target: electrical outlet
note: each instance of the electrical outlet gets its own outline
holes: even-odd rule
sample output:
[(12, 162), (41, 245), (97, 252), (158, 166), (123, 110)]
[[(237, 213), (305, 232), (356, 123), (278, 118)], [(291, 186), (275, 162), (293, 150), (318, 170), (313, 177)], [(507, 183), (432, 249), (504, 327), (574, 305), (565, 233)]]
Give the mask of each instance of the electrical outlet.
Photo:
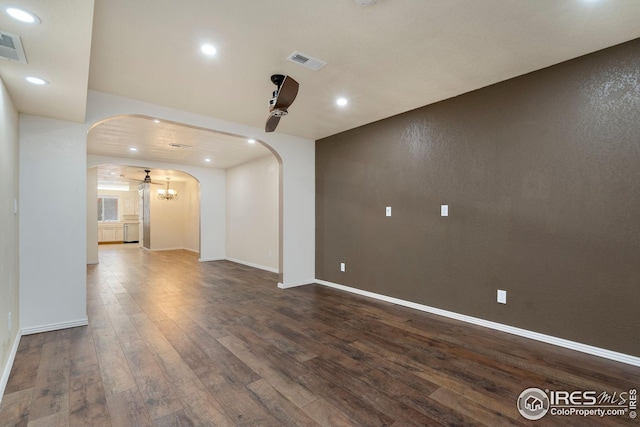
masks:
[(340, 262), (340, 270), (341, 272), (345, 272), (346, 270), (346, 265), (343, 261), (341, 264)]
[(505, 290), (497, 290), (497, 302), (502, 304), (506, 304), (507, 300), (507, 291)]
[(389, 206), (387, 207), (386, 208), (386, 215), (387, 217), (391, 217), (392, 208)]

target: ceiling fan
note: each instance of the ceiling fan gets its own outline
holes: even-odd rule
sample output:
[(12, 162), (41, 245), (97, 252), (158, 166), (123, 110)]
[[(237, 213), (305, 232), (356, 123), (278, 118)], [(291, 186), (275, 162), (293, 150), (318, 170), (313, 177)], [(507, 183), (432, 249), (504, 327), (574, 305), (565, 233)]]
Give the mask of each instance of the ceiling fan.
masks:
[[(144, 183), (152, 183), (158, 185), (164, 185), (164, 183), (162, 182), (152, 181), (150, 174), (151, 170), (147, 169), (143, 170), (146, 174), (144, 178), (145, 179), (128, 178), (126, 179), (130, 179), (132, 181), (136, 181)], [(121, 175), (122, 178), (126, 177), (123, 175)]]
[(299, 83), (289, 76), (278, 74), (271, 75), (271, 80), (278, 88), (273, 92), (273, 96), (269, 103), (269, 115), (265, 127), (265, 132), (272, 132), (276, 129), (281, 117), (288, 114), (288, 109), (296, 98), (299, 87)]

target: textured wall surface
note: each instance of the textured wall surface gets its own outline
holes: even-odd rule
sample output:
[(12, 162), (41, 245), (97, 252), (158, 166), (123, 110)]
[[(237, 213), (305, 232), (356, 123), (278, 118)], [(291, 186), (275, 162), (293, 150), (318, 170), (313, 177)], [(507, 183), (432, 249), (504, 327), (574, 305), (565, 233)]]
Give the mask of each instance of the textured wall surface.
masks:
[[(317, 141), (316, 146), (316, 278), (633, 355), (640, 356), (640, 309), (640, 124), (640, 39)], [(507, 290), (508, 304), (496, 304), (496, 289)], [(449, 204), (450, 217), (440, 217), (440, 204)], [(393, 217), (385, 217), (385, 206), (392, 206)], [(346, 262), (346, 272), (340, 272), (339, 262)]]

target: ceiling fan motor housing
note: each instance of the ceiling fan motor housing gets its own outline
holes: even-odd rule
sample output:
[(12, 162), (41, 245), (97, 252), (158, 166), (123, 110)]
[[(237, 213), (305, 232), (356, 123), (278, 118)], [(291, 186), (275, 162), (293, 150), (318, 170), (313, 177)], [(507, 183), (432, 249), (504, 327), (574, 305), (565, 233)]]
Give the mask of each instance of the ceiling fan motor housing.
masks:
[(292, 78), (282, 74), (275, 74), (271, 76), (271, 82), (278, 87), (272, 94), (273, 95), (269, 102), (269, 116), (265, 128), (265, 132), (273, 132), (277, 126), (280, 118), (288, 114), (288, 108), (293, 102), (297, 96), (299, 84)]
[(275, 109), (270, 112), (270, 113), (271, 116), (275, 116), (280, 117), (285, 116), (288, 114), (288, 110), (284, 109)]
[(283, 80), (284, 82), (285, 75), (281, 74), (275, 74), (271, 76), (271, 81), (279, 88), (282, 84)]

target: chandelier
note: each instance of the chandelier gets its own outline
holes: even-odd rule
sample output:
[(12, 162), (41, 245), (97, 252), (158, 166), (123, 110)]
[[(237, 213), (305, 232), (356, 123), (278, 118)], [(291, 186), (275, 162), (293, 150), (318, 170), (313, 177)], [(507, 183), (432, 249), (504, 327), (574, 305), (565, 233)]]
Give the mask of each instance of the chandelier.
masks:
[(166, 189), (158, 189), (158, 199), (163, 200), (178, 200), (178, 193), (173, 189), (169, 188), (169, 182), (170, 178), (167, 178)]

